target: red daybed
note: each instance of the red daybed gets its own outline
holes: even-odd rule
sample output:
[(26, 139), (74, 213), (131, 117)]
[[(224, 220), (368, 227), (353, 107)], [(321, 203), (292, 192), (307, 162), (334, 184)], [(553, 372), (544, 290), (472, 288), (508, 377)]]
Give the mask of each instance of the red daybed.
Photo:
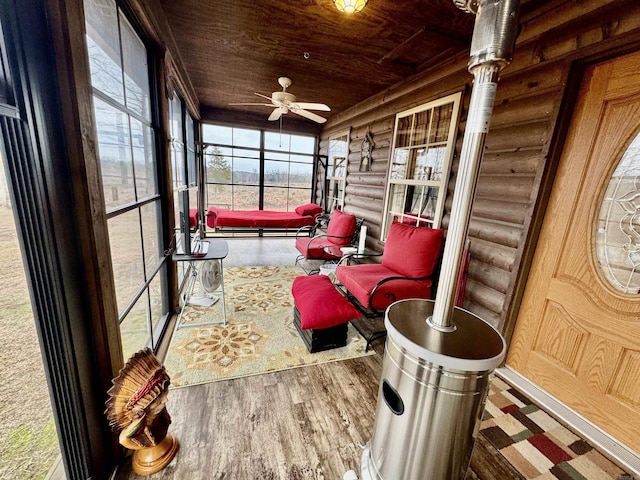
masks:
[(297, 207), (293, 212), (287, 212), (264, 210), (236, 210), (238, 211), (224, 209), (213, 206), (209, 207), (206, 215), (207, 219), (207, 225), (211, 228), (218, 230), (227, 228), (232, 229), (294, 229), (306, 226), (311, 226), (315, 224), (316, 217), (323, 211), (321, 206), (314, 204), (308, 204)]

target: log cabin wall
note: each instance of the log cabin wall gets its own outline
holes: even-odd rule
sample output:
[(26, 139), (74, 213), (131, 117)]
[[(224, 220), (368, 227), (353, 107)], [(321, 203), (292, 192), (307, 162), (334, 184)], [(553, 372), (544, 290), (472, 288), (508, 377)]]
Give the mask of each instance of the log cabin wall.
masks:
[[(503, 72), (497, 91), (490, 131), (487, 137), (468, 234), (471, 241), (471, 261), (463, 306), (508, 334), (514, 322), (559, 154), (563, 144), (563, 133), (568, 123), (581, 71), (586, 64), (640, 49), (640, 1), (581, 1), (557, 0), (521, 19), (522, 29), (518, 37), (513, 61)], [(328, 136), (337, 131), (352, 128), (344, 210), (364, 218), (368, 229), (367, 245), (382, 251), (383, 245), (378, 242), (395, 117), (397, 113), (458, 91), (464, 91), (461, 116), (442, 226), (447, 227), (469, 101), (472, 77), (467, 71), (468, 55), (463, 55), (443, 63), (436, 69), (422, 72), (364, 101), (332, 119), (326, 125), (321, 135), (320, 154), (327, 155)], [(367, 128), (372, 133), (375, 144), (370, 172), (359, 172), (360, 150)]]

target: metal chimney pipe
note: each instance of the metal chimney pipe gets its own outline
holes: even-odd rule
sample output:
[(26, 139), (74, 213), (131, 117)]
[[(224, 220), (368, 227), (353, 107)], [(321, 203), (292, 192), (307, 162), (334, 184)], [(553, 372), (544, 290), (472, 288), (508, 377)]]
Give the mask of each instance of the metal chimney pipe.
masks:
[(474, 81), (461, 152), (459, 166), (438, 286), (433, 313), (427, 320), (428, 325), (439, 331), (448, 332), (455, 330), (452, 320), (456, 291), (475, 189), (486, 137), (490, 123), (495, 95), (500, 72), (511, 60), (517, 32), (519, 0), (454, 0), (455, 4), (466, 11), (473, 12), (477, 10), (470, 52), (469, 70), (474, 76)]

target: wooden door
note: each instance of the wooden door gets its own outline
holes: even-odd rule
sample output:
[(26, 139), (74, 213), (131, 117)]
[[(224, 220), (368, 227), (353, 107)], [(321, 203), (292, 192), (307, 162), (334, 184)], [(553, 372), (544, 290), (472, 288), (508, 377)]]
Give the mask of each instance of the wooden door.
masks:
[[(624, 281), (640, 282), (640, 169), (620, 178), (620, 161), (636, 151), (636, 166), (640, 165), (640, 52), (592, 67), (585, 74), (548, 206), (507, 358), (507, 364), (553, 396), (636, 452), (640, 452), (640, 295), (634, 287), (621, 290), (607, 273), (609, 263), (615, 256), (609, 250), (617, 248)], [(607, 217), (615, 205), (631, 211), (623, 218)], [(622, 237), (624, 245), (603, 245), (603, 235)], [(610, 182), (615, 171), (617, 182)], [(604, 199), (607, 203), (608, 208), (601, 208)]]

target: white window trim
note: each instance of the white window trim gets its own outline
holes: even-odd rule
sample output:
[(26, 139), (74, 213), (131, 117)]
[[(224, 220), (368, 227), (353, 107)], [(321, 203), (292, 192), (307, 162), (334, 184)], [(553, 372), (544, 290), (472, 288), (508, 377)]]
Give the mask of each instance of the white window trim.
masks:
[[(399, 113), (396, 116), (393, 134), (393, 143), (389, 160), (389, 166), (387, 175), (384, 206), (382, 214), (380, 241), (385, 241), (390, 216), (389, 212), (390, 192), (392, 184), (399, 185), (413, 185), (426, 186), (438, 188), (438, 192), (432, 227), (439, 228), (441, 224), (452, 162), (459, 121), (462, 92), (458, 92)], [(436, 108), (449, 103), (453, 103), (452, 115), (447, 138), (444, 163), (440, 180), (392, 179), (392, 164), (395, 154), (398, 131), (398, 125), (401, 119), (428, 110)], [(405, 175), (411, 170), (407, 167)]]

